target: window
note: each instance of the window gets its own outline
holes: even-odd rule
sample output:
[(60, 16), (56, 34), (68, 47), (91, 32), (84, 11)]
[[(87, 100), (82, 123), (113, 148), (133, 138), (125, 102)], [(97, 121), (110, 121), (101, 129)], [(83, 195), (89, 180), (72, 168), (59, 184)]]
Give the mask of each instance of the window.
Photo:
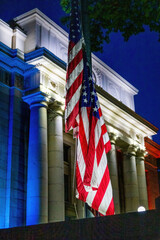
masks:
[(63, 144), (63, 148), (64, 160), (64, 186), (65, 190), (64, 188), (65, 198), (65, 202), (70, 202), (71, 200), (71, 187), (70, 180), (71, 182), (70, 177), (71, 173), (70, 172), (70, 165), (71, 151), (71, 147), (69, 145), (65, 144)]
[(71, 147), (69, 145), (65, 144), (63, 144), (64, 150), (63, 152), (64, 156), (64, 162), (65, 162), (69, 163), (70, 159), (70, 149)]
[(125, 200), (124, 185), (123, 167), (123, 153), (119, 150), (117, 150), (117, 164), (118, 172), (119, 192), (120, 208), (120, 212), (123, 213), (125, 212)]

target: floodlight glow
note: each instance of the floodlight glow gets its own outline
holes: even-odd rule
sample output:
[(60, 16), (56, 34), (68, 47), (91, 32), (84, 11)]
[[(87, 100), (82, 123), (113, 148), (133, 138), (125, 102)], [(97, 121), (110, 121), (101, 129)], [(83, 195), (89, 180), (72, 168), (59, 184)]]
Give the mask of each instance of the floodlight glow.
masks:
[(141, 206), (139, 207), (138, 207), (137, 211), (140, 212), (142, 212), (146, 210), (145, 207)]

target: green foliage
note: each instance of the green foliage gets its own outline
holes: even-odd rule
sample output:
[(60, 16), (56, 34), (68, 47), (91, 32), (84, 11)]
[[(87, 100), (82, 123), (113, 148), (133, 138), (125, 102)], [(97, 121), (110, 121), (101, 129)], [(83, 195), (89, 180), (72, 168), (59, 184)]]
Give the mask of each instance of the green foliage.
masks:
[(62, 7), (62, 8), (66, 13), (70, 13), (70, 0), (61, 0), (60, 3)]
[[(110, 32), (120, 32), (126, 42), (132, 36), (144, 31), (144, 26), (148, 25), (151, 31), (159, 32), (159, 41), (160, 39), (160, 0), (88, 0), (89, 5), (88, 12), (90, 21), (89, 28), (90, 26), (91, 43), (91, 47), (92, 51), (102, 51), (103, 47), (103, 41), (110, 42)], [(61, 0), (61, 4), (66, 13), (70, 12), (70, 0)], [(66, 18), (64, 22), (69, 18)]]

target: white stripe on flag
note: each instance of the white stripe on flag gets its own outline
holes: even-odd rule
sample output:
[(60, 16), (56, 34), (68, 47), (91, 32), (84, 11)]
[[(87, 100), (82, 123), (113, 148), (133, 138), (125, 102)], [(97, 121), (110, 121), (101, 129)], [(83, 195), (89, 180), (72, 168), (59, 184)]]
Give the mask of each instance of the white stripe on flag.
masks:
[(107, 132), (103, 135), (103, 139), (104, 145), (110, 140), (109, 137), (108, 133)]
[(82, 115), (83, 123), (85, 134), (87, 143), (88, 145), (89, 139), (89, 124), (87, 112), (87, 108), (85, 107), (81, 107), (81, 111)]
[(81, 177), (81, 178), (83, 182), (86, 167), (85, 162), (83, 156), (82, 149), (81, 148), (81, 144), (79, 140), (79, 137), (78, 139), (77, 142), (78, 140), (77, 153), (77, 161), (79, 169), (79, 170)]
[(82, 71), (83, 69), (83, 58), (80, 62), (72, 72), (69, 76), (69, 79), (67, 80), (66, 87), (67, 90), (71, 87), (75, 80), (79, 75)]
[[(109, 136), (107, 132), (103, 135), (103, 139), (104, 145), (109, 141)], [(100, 118), (100, 124), (101, 126), (105, 125), (105, 123), (102, 115)]]
[(91, 182), (91, 186), (97, 188), (98, 188), (98, 184), (97, 179), (98, 178), (97, 173), (98, 175), (97, 161), (96, 155), (95, 153), (94, 164), (92, 174)]
[(92, 207), (92, 203), (94, 199), (97, 192), (97, 190), (93, 191), (94, 190), (90, 191), (89, 190), (86, 201), (90, 207)]
[(65, 119), (67, 119), (73, 110), (78, 101), (79, 101), (81, 92), (82, 85), (81, 84), (75, 93), (72, 97), (68, 104), (67, 103), (67, 108), (65, 114), (66, 112)]
[(70, 52), (69, 51), (68, 64), (74, 59), (74, 58), (82, 48), (82, 39), (80, 39), (78, 43), (74, 46)]
[(107, 157), (105, 152), (105, 148), (104, 150), (101, 158), (101, 160), (98, 167), (97, 172), (97, 182), (98, 186), (99, 186), (104, 175), (107, 165)]
[(101, 130), (100, 121), (98, 120), (96, 125), (95, 128), (95, 149), (96, 149), (99, 142), (99, 141), (101, 134)]

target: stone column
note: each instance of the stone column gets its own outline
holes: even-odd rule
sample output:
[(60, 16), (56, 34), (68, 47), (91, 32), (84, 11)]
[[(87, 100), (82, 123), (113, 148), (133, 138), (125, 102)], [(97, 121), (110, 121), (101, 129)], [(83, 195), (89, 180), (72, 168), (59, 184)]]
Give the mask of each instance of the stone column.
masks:
[(108, 164), (110, 176), (113, 190), (113, 195), (115, 211), (116, 214), (120, 213), (120, 206), (119, 193), (118, 176), (117, 160), (116, 149), (115, 143), (116, 141), (116, 135), (112, 133), (110, 133), (109, 136), (110, 136), (111, 146), (112, 147), (108, 154), (107, 153), (108, 160)]
[(77, 199), (77, 204), (76, 205), (77, 209), (78, 219), (82, 219), (85, 218), (85, 203), (80, 200)]
[(40, 92), (25, 97), (22, 99), (30, 105), (30, 118), (29, 141), (28, 157), (27, 188), (27, 199), (26, 220), (26, 225), (30, 225), (44, 223), (48, 223), (48, 156), (47, 133), (47, 97)]
[(137, 153), (136, 164), (137, 162), (137, 173), (138, 181), (139, 197), (139, 202), (140, 206), (141, 206), (145, 207), (146, 211), (148, 208), (148, 199), (147, 190), (146, 179), (145, 170), (144, 157), (145, 151), (143, 150), (139, 150)]
[(134, 145), (130, 145), (127, 152), (125, 153), (123, 165), (124, 179), (125, 198), (125, 208), (126, 212), (130, 212), (137, 211), (137, 210), (139, 206), (139, 199), (138, 182), (137, 178), (136, 159), (136, 149)]
[(49, 222), (62, 221), (65, 219), (65, 211), (64, 190), (64, 171), (63, 150), (63, 117), (62, 119), (63, 113), (62, 106), (57, 104), (56, 101), (55, 103), (49, 106), (48, 130), (48, 140), (49, 144), (48, 153), (49, 159), (48, 157), (49, 163), (49, 183), (48, 181), (49, 187), (49, 201), (48, 218)]

